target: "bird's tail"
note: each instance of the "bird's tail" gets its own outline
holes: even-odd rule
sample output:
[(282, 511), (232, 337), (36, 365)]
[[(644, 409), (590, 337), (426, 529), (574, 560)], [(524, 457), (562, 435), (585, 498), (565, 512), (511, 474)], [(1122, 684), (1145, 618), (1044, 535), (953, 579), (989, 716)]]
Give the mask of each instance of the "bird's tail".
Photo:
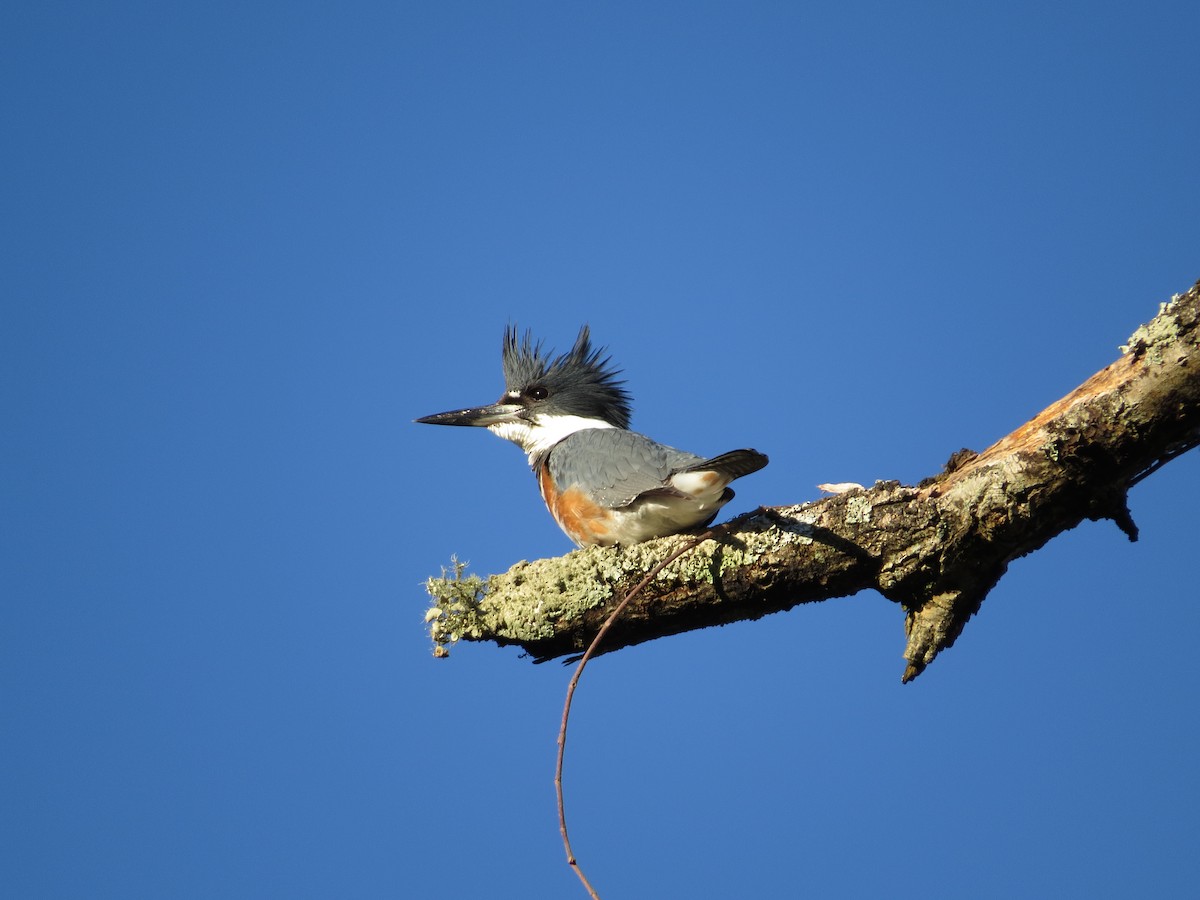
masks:
[(762, 469), (769, 461), (767, 456), (752, 449), (740, 449), (725, 453), (691, 465), (678, 471), (683, 472), (711, 471), (721, 474), (726, 481), (731, 481)]

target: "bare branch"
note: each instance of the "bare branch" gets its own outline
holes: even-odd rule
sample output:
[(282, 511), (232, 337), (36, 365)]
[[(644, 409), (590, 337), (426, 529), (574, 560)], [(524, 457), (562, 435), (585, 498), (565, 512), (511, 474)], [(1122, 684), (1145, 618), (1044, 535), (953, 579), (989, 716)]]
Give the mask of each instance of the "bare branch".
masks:
[[(1126, 502), (1128, 488), (1200, 441), (1200, 283), (1174, 299), (1130, 338), (1119, 359), (981, 454), (959, 451), (941, 473), (913, 487), (888, 481), (803, 505), (762, 509), (741, 517), (660, 572), (616, 622), (606, 637), (603, 652), (696, 628), (762, 617), (794, 606), (875, 589), (904, 608), (907, 639), (905, 681), (913, 679), (941, 650), (950, 647), (1011, 562), (1086, 519), (1111, 519), (1134, 541), (1138, 535)], [(430, 631), (440, 650), (458, 638), (520, 645), (539, 661), (584, 651), (618, 600), (688, 537), (674, 536), (625, 548), (588, 548), (557, 558), (517, 564), (506, 573), (482, 580), (431, 579)]]

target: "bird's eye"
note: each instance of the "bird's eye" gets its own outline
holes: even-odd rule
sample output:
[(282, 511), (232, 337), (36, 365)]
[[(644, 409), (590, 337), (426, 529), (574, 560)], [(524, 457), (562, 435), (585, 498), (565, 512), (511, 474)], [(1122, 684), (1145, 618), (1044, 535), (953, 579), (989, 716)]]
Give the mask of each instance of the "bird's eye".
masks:
[(548, 392), (546, 388), (540, 386), (536, 386), (529, 389), (526, 393), (529, 398), (536, 401), (544, 400), (548, 397)]

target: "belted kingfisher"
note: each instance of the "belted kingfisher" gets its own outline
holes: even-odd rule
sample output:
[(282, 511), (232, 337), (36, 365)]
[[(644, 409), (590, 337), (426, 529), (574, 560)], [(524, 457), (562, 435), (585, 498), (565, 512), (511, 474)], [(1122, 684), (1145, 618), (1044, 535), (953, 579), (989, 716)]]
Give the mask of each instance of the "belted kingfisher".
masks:
[(592, 349), (588, 326), (584, 324), (570, 352), (551, 358), (527, 330), (521, 340), (512, 326), (506, 328), (501, 349), (506, 389), (493, 405), (451, 411), (416, 419), (417, 423), (482, 427), (521, 446), (537, 479), (543, 499), (558, 524), (577, 545), (626, 545), (706, 526), (734, 495), (729, 482), (765, 467), (769, 458), (753, 449), (741, 449), (708, 458), (681, 451), (629, 430), (631, 398), (602, 349)]

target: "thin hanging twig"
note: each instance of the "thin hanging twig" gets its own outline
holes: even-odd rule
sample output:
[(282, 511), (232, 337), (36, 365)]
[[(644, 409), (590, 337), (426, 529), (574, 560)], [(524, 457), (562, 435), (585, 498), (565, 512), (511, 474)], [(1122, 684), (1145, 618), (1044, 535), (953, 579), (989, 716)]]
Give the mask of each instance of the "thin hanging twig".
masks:
[(593, 900), (600, 900), (598, 894), (587, 878), (576, 860), (568, 836), (562, 782), (562, 776), (568, 721), (574, 693), (586, 664), (594, 654), (604, 637), (626, 606), (668, 565), (712, 536), (716, 529), (709, 529), (693, 538), (653, 567), (649, 572), (617, 605), (606, 619), (581, 658), (568, 686), (557, 742), (558, 746), (555, 774), (555, 784), (560, 830), (568, 863), (579, 878)]

